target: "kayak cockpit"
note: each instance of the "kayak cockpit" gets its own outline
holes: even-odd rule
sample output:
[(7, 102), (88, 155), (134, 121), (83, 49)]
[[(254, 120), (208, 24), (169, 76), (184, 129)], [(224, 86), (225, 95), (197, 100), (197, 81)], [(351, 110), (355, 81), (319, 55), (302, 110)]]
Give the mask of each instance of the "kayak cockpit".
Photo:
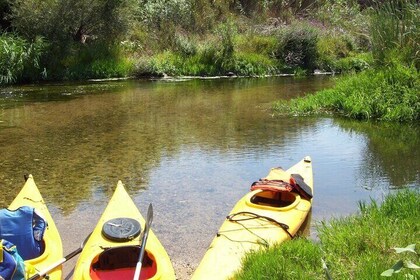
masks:
[(300, 199), (299, 195), (293, 192), (282, 192), (266, 190), (258, 190), (250, 193), (249, 197), (250, 198), (246, 200), (247, 204), (253, 207), (264, 208), (268, 207), (273, 208), (280, 210), (288, 210), (295, 207), (299, 203)]
[[(92, 280), (99, 279), (133, 279), (134, 274), (140, 251), (140, 246), (122, 246), (120, 247), (115, 247), (107, 249), (100, 254), (93, 260), (90, 271), (90, 276)], [(153, 256), (150, 252), (146, 251), (142, 263), (140, 279), (149, 279), (155, 276), (157, 272), (157, 265)]]

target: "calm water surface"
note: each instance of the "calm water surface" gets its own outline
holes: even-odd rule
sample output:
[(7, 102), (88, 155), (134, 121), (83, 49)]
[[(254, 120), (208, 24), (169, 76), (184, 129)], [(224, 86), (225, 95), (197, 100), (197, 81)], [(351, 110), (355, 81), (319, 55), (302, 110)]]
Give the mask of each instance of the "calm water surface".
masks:
[(62, 233), (65, 253), (74, 250), (93, 228), (119, 180), (123, 181), (142, 213), (146, 213), (148, 203), (153, 203), (154, 211), (153, 229), (169, 253), (180, 279), (187, 278), (182, 274), (195, 268), (228, 212), (254, 181), (266, 175), (270, 167), (281, 166), (287, 168), (308, 154), (312, 157), (314, 168), (315, 196), (311, 222), (312, 235), (317, 221), (355, 213), (360, 200), (381, 200), (388, 192), (407, 186), (416, 188), (420, 187), (420, 125), (391, 125), (355, 122), (333, 118), (272, 118), (270, 108), (273, 101), (300, 96), (332, 85), (331, 77), (315, 77), (306, 79), (278, 78), (172, 81), (136, 81), (26, 86), (0, 89), (0, 207), (6, 207), (23, 185), (23, 174), (32, 173)]

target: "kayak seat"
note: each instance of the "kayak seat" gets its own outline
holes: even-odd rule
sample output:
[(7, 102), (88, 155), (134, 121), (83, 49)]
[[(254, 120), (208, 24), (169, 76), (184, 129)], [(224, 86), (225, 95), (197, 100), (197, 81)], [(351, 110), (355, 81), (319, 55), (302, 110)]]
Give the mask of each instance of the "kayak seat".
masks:
[[(134, 274), (140, 251), (140, 246), (122, 246), (108, 249), (102, 252), (94, 262), (91, 267), (90, 275), (92, 279), (133, 279)], [(146, 251), (142, 262), (141, 279), (147, 279), (151, 278), (156, 274), (157, 270), (156, 262), (153, 257)]]
[(250, 200), (253, 204), (268, 206), (275, 207), (279, 207), (279, 208), (288, 206), (294, 203), (297, 197), (289, 192), (262, 191), (261, 191), (252, 196)]

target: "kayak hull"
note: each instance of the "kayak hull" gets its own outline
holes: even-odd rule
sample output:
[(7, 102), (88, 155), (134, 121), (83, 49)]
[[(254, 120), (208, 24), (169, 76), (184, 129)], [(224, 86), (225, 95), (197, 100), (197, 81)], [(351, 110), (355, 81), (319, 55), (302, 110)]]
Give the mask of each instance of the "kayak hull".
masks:
[[(121, 218), (137, 220), (143, 230), (145, 226), (145, 220), (132, 200), (126, 191), (120, 180), (116, 189), (97, 224), (86, 243), (78, 260), (74, 271), (73, 278), (78, 280), (87, 279), (133, 279), (136, 263), (139, 255), (140, 235), (133, 236), (131, 240), (112, 240), (103, 233), (104, 225)], [(150, 229), (145, 249), (145, 255), (141, 272), (140, 279), (151, 279), (155, 280), (160, 279), (175, 279), (175, 274), (169, 256), (155, 234)]]
[[(294, 192), (283, 192), (274, 197), (273, 192), (257, 189), (246, 194), (239, 200), (225, 220), (217, 233), (192, 277), (193, 280), (218, 279), (229, 279), (233, 276), (235, 272), (241, 268), (241, 262), (246, 253), (255, 250), (263, 249), (275, 244), (281, 243), (292, 238), (298, 231), (308, 215), (311, 208), (312, 198), (306, 199)], [(286, 174), (300, 174), (312, 193), (313, 187), (313, 179), (311, 158), (307, 157), (287, 170)], [(280, 180), (280, 173), (278, 168), (273, 168), (264, 179), (271, 180)]]
[[(35, 267), (36, 270), (42, 270), (54, 263), (63, 258), (63, 254), (62, 241), (58, 230), (43, 198), (34, 180), (32, 175), (29, 175), (24, 185), (21, 190), (7, 209), (15, 210), (22, 206), (29, 206), (35, 208), (47, 222), (48, 226), (45, 230), (43, 241), (44, 241), (45, 247), (43, 254), (36, 258), (24, 261), (27, 268), (31, 266)], [(47, 274), (51, 280), (58, 280), (62, 278), (62, 266), (60, 265)]]

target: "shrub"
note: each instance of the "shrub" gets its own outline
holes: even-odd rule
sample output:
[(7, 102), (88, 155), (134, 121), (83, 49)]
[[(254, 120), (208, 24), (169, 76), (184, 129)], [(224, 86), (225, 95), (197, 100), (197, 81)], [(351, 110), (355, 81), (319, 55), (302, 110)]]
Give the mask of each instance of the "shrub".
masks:
[(318, 60), (317, 65), (321, 70), (332, 71), (337, 72), (341, 70), (337, 64), (340, 59), (346, 58), (352, 55), (356, 49), (354, 41), (350, 36), (345, 34), (334, 32), (328, 32), (320, 36), (317, 42)]
[(196, 54), (198, 48), (195, 42), (186, 36), (178, 33), (175, 34), (174, 50), (182, 56), (186, 57), (187, 56), (191, 56)]
[(81, 46), (71, 55), (66, 57), (63, 67), (67, 70), (66, 77), (72, 79), (110, 78), (117, 77), (123, 77), (127, 76), (132, 72), (133, 64), (129, 59), (125, 58), (123, 53), (121, 51), (119, 46), (115, 45), (110, 47), (99, 44), (95, 44), (87, 46)]
[(275, 74), (277, 72), (277, 68), (275, 62), (276, 61), (271, 60), (267, 57), (263, 55), (255, 53), (239, 53), (235, 55), (233, 64), (233, 68), (232, 70), (235, 74), (243, 76), (255, 76)]
[(369, 69), (373, 63), (373, 59), (370, 53), (362, 53), (355, 55), (351, 56), (340, 59), (336, 62), (336, 71), (345, 72), (352, 72), (350, 71), (358, 72)]
[(249, 53), (254, 53), (270, 57), (274, 56), (277, 47), (278, 41), (275, 36), (264, 36), (256, 34), (251, 33), (244, 35), (239, 35), (236, 40), (235, 45), (236, 43), (236, 49), (238, 52)]
[(318, 58), (317, 47), (318, 34), (315, 29), (309, 26), (299, 25), (293, 25), (281, 31), (279, 35), (279, 42), (276, 57), (287, 66), (293, 69), (297, 68), (301, 68), (313, 71), (316, 67), (316, 63)]

